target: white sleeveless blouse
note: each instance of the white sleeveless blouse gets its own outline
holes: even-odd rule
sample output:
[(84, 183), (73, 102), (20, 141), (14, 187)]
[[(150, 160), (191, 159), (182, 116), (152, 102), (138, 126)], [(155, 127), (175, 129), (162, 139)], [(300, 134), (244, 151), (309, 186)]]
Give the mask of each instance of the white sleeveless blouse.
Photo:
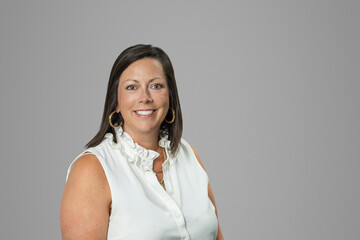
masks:
[(182, 138), (177, 156), (170, 156), (170, 141), (163, 137), (158, 144), (166, 150), (167, 158), (163, 165), (163, 174), (166, 190), (160, 185), (153, 170), (153, 160), (160, 156), (157, 152), (146, 149), (133, 142), (132, 138), (119, 127), (116, 132), (118, 143), (114, 144), (112, 134), (107, 134), (104, 139), (98, 146), (88, 149), (78, 156), (70, 166), (67, 175), (70, 173), (71, 167), (78, 157), (87, 152), (96, 155), (104, 170), (110, 187), (112, 200), (112, 210), (109, 221), (107, 240), (159, 240), (164, 239), (168, 240), (177, 239), (207, 240), (216, 239), (218, 224), (214, 206), (208, 196), (208, 176), (199, 163), (190, 145)]

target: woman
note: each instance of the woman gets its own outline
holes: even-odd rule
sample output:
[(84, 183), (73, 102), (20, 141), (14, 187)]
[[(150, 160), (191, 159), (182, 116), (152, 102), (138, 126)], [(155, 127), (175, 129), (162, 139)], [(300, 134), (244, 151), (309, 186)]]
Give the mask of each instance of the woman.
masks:
[(61, 228), (63, 240), (74, 239), (134, 239), (138, 240), (179, 239), (224, 239), (218, 223), (214, 197), (202, 164), (195, 150), (182, 137), (182, 116), (172, 64), (164, 51), (150, 45), (135, 45), (123, 51), (114, 63), (110, 76), (101, 126), (99, 132), (87, 145), (88, 149), (78, 156), (69, 168), (61, 206)]

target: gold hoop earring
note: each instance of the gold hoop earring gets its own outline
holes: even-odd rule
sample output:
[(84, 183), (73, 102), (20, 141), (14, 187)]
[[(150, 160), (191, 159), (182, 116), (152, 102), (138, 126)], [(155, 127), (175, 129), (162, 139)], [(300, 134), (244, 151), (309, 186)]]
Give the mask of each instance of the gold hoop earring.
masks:
[(118, 126), (114, 126), (112, 122), (112, 117), (114, 113), (118, 113), (119, 114), (118, 112), (114, 111), (110, 114), (109, 118), (109, 122), (110, 126), (114, 128), (115, 129), (120, 127), (121, 126), (121, 122)]
[(175, 111), (171, 108), (170, 108), (172, 112), (173, 117), (172, 118), (169, 122), (166, 118), (165, 116), (165, 119), (164, 119), (166, 123), (170, 124), (174, 122), (175, 118)]

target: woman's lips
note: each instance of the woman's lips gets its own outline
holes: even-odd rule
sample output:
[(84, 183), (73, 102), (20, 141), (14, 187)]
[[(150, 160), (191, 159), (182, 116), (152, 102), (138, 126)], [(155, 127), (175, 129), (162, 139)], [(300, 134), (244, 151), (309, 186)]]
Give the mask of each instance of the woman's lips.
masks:
[(138, 110), (134, 112), (136, 113), (135, 114), (139, 117), (143, 117), (142, 118), (146, 117), (150, 117), (154, 114), (155, 110)]

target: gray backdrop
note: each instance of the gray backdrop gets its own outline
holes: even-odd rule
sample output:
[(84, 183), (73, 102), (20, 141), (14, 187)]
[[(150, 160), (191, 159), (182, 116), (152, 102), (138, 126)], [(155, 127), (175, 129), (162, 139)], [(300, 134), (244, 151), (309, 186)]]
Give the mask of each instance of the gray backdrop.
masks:
[(1, 1), (0, 10), (1, 146), (0, 187), (0, 239), (60, 239), (59, 208), (68, 165), (94, 135), (99, 127), (110, 69), (117, 55), (128, 46), (139, 43), (149, 43), (161, 47), (169, 54), (175, 68), (185, 123), (184, 136), (198, 151), (207, 169), (216, 197), (221, 225), (226, 239), (295, 239), (360, 239), (360, 197), (359, 186), (360, 126), (359, 96), (360, 84), (360, 6), (359, 1), (166, 1)]

